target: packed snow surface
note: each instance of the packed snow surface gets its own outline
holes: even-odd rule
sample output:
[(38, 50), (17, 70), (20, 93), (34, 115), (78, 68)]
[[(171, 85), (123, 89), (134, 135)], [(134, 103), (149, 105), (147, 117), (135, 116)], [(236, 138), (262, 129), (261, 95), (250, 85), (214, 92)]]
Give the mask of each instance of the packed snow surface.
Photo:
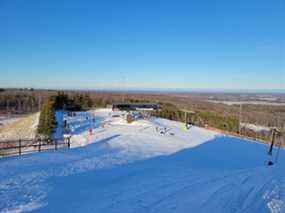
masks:
[[(0, 212), (105, 212), (112, 213), (147, 212), (162, 213), (175, 212), (179, 213), (193, 212), (285, 212), (285, 174), (284, 165), (285, 153), (283, 149), (280, 150), (278, 162), (272, 167), (266, 166), (267, 160), (267, 145), (219, 134), (211, 131), (196, 127), (185, 130), (183, 123), (156, 118), (148, 120), (138, 120), (130, 124), (126, 123), (123, 113), (103, 109), (84, 113), (78, 113), (72, 118), (61, 112), (57, 112), (57, 120), (67, 120), (71, 131), (71, 143), (72, 149), (64, 149), (31, 154), (20, 157), (15, 157), (0, 159)], [(63, 134), (61, 121), (56, 134), (59, 138)]]

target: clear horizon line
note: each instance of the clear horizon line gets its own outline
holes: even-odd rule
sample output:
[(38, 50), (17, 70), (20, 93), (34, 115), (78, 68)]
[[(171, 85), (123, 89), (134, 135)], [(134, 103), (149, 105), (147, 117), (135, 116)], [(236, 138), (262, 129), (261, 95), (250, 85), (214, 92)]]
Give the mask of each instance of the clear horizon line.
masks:
[(47, 87), (3, 87), (3, 89), (30, 89), (32, 88), (36, 90), (61, 90), (82, 91), (104, 91), (109, 92), (107, 91), (114, 92), (116, 91), (121, 92), (173, 92), (210, 92), (208, 93), (217, 92), (231, 92), (235, 93), (239, 92), (250, 93), (285, 93), (285, 89), (240, 89), (218, 88), (134, 88), (136, 87), (130, 88), (114, 88), (110, 87), (102, 88), (73, 88), (65, 87), (67, 88)]

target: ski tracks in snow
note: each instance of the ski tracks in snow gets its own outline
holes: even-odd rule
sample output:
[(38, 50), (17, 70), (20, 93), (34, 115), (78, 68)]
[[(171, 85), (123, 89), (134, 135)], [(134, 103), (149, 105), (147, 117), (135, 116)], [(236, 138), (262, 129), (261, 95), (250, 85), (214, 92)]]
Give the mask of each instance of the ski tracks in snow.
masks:
[[(215, 147), (224, 141), (215, 142), (210, 148), (203, 149), (206, 144), (201, 146), (203, 151), (195, 150), (189, 151), (191, 147), (197, 146), (215, 138), (217, 134), (206, 130), (195, 127), (186, 132), (181, 130), (184, 124), (163, 119), (155, 119), (151, 122), (139, 122), (131, 126), (118, 121), (109, 124), (106, 128), (99, 127), (94, 130), (93, 141), (88, 142), (88, 131), (78, 132), (78, 139), (82, 140), (83, 144), (89, 146), (66, 150), (52, 151), (3, 160), (0, 165), (1, 171), (6, 171), (0, 174), (0, 212), (19, 212), (40, 209), (45, 213), (45, 208), (54, 208), (47, 202), (54, 202), (48, 198), (51, 193), (65, 193), (64, 188), (74, 188), (73, 194), (78, 192), (77, 184), (82, 182), (87, 195), (86, 200), (76, 201), (77, 194), (66, 195), (70, 201), (79, 202), (81, 211), (92, 212), (92, 208), (99, 212), (150, 213), (161, 212), (165, 213), (176, 212), (256, 212), (260, 213), (265, 212), (280, 213), (285, 212), (285, 179), (283, 167), (274, 166), (270, 168), (253, 166), (246, 167), (247, 161), (242, 159), (245, 150), (248, 146), (235, 147), (239, 153), (237, 161), (243, 163), (246, 169), (240, 170), (232, 168), (238, 163), (229, 154), (224, 156), (222, 160), (235, 162), (224, 168), (215, 161), (211, 162), (216, 156), (212, 152), (219, 154), (220, 149)], [(174, 132), (174, 136), (168, 135), (162, 136), (154, 131), (156, 125), (169, 128)], [(108, 170), (107, 174), (100, 176), (105, 182), (104, 187), (95, 186), (103, 181), (97, 176), (103, 170)], [(106, 117), (109, 112), (102, 111), (97, 113), (105, 121), (113, 117)], [(176, 157), (176, 153), (186, 149), (190, 152), (184, 152)], [(57, 185), (57, 180), (63, 178), (62, 185)], [(64, 206), (54, 207), (64, 210), (70, 206)], [(232, 148), (229, 144), (232, 138), (228, 138), (227, 147)], [(206, 162), (203, 161), (206, 155), (210, 156)], [(251, 159), (259, 162), (260, 158), (256, 157)], [(85, 206), (81, 206), (81, 202), (85, 202)], [(87, 181), (87, 185), (83, 184)]]
[[(283, 174), (276, 176), (279, 177), (278, 179), (274, 178), (272, 178), (265, 191), (263, 195), (263, 199), (266, 201), (268, 209), (273, 213), (285, 212), (285, 179), (284, 174), (282, 175)], [(282, 170), (276, 172), (281, 173), (282, 173)]]
[(259, 212), (266, 212), (279, 213), (284, 212), (284, 198), (281, 198), (284, 186), (284, 182), (276, 182), (273, 175), (268, 175), (268, 168), (257, 168), (253, 170), (244, 170), (227, 173), (219, 172), (213, 175), (207, 172), (187, 171), (183, 172), (177, 176), (169, 175), (170, 176), (153, 174), (153, 177), (144, 177), (144, 180), (138, 181), (136, 178), (136, 184), (130, 181), (130, 186), (122, 190), (116, 195), (109, 195), (113, 201), (111, 205), (105, 207), (111, 212), (116, 212), (117, 206), (124, 206), (125, 212), (151, 213), (158, 212), (209, 212), (214, 209), (220, 212), (234, 212), (238, 213), (245, 212), (252, 212), (253, 209)]

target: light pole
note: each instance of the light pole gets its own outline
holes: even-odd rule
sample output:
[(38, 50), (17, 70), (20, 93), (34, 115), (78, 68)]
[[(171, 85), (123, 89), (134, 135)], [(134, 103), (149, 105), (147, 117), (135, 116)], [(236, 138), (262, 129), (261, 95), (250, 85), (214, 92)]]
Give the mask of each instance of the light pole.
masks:
[(242, 103), (240, 103), (239, 112), (239, 133), (241, 136), (241, 128), (242, 114)]

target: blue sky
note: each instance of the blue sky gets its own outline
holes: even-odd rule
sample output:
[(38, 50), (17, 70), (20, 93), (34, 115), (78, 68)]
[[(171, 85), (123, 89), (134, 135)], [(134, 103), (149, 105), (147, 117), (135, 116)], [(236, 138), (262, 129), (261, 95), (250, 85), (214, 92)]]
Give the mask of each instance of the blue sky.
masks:
[(106, 0), (102, 1), (90, 0), (0, 0), (0, 87), (70, 88), (77, 89), (116, 88), (125, 89), (159, 88), (198, 89), (285, 89), (285, 5), (284, 0), (239, 0), (234, 1), (224, 0), (128, 0)]

